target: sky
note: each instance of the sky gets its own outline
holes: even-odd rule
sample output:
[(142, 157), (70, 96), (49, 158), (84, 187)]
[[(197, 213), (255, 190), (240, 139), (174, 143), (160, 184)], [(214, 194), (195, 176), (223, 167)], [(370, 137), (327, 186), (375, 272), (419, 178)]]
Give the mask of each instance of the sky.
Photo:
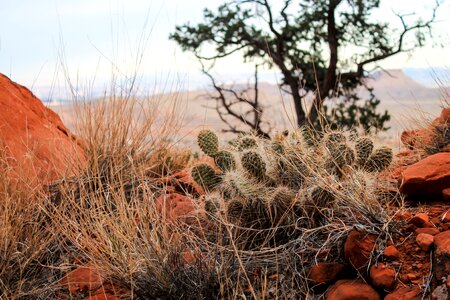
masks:
[[(108, 81), (113, 73), (125, 76), (129, 76), (135, 73), (153, 81), (155, 91), (159, 91), (167, 85), (181, 86), (185, 88), (196, 88), (205, 81), (199, 71), (199, 64), (190, 54), (182, 52), (175, 42), (168, 40), (169, 34), (174, 31), (175, 26), (190, 22), (194, 24), (202, 20), (202, 12), (205, 7), (215, 9), (224, 0), (75, 0), (0, 0), (0, 71), (20, 83), (26, 85), (43, 98), (51, 87), (63, 85), (69, 80), (79, 85), (97, 85)], [(383, 62), (382, 66), (387, 69), (398, 68), (439, 68), (450, 69), (450, 32), (450, 0), (445, 0), (439, 12), (435, 31), (444, 43), (444, 47), (430, 46), (418, 50), (410, 55), (401, 55)], [(427, 13), (426, 6), (431, 7), (435, 0), (402, 0), (390, 1), (384, 0), (379, 10), (375, 12), (374, 17), (398, 23), (393, 11)], [(217, 70), (231, 78), (237, 74), (249, 74), (249, 66), (242, 63), (236, 56), (217, 65)], [(266, 74), (270, 78), (277, 80), (277, 73), (272, 71)]]

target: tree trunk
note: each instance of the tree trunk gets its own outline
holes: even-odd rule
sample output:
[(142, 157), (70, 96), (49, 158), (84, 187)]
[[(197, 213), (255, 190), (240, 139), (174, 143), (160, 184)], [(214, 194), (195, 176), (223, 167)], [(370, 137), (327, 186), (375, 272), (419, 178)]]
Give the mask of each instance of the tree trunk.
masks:
[(323, 105), (323, 101), (328, 97), (330, 91), (333, 90), (337, 80), (336, 70), (337, 71), (339, 36), (336, 26), (335, 15), (335, 10), (342, 0), (335, 0), (330, 2), (328, 9), (327, 22), (327, 37), (328, 45), (330, 53), (329, 62), (325, 79), (322, 86), (318, 92), (317, 92), (308, 118), (311, 123), (315, 123), (319, 122), (322, 126), (321, 118), (321, 114)]

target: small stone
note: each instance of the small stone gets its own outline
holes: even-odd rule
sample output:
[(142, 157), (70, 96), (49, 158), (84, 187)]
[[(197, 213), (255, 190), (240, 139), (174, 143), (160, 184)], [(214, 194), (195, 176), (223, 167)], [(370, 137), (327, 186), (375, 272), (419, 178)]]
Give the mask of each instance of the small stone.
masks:
[(422, 234), (420, 233), (428, 234), (433, 236), (439, 233), (440, 232), (437, 228), (433, 228), (427, 227), (429, 228), (418, 228), (413, 232), (417, 235)]
[(387, 300), (420, 300), (422, 299), (421, 295), (421, 291), (419, 286), (413, 286), (409, 287), (401, 287), (397, 289), (393, 292), (388, 294), (384, 299)]
[(385, 248), (383, 254), (386, 259), (390, 259), (394, 260), (398, 258), (400, 254), (396, 247), (392, 245)]
[(375, 265), (371, 266), (370, 271), (370, 277), (372, 281), (373, 286), (384, 290), (391, 290), (396, 287), (395, 286), (396, 282), (395, 277), (396, 273), (394, 269), (387, 267), (385, 264), (381, 263), (377, 264), (379, 265)]
[(412, 224), (418, 227), (418, 228), (433, 227), (434, 227), (432, 223), (429, 221), (429, 217), (427, 214), (423, 213), (418, 213), (413, 218), (412, 217), (408, 223)]
[(434, 241), (434, 237), (432, 235), (424, 233), (421, 233), (416, 237), (416, 241), (421, 250), (426, 251), (426, 252), (429, 251)]
[(375, 300), (379, 300), (381, 299), (378, 293), (369, 285), (360, 280), (339, 280), (327, 291), (325, 299), (328, 300), (343, 300), (347, 299), (349, 300), (354, 299)]
[(339, 275), (343, 271), (345, 267), (343, 264), (331, 262), (327, 263), (322, 262), (312, 267), (308, 276), (308, 278), (312, 283), (314, 285), (328, 284), (337, 280)]
[(346, 261), (351, 265), (358, 271), (363, 272), (368, 263), (370, 259), (370, 256), (375, 246), (376, 236), (362, 231), (352, 230), (349, 234), (344, 244), (344, 253)]

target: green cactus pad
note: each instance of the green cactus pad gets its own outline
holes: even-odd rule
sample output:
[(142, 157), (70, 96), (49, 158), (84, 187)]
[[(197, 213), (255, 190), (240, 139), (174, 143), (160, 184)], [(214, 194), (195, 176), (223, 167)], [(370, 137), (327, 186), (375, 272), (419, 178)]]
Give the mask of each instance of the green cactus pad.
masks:
[(302, 126), (300, 130), (305, 144), (310, 147), (315, 147), (317, 146), (319, 142), (316, 137), (315, 134), (314, 129), (308, 126)]
[(210, 165), (206, 164), (203, 164), (205, 163), (194, 166), (191, 171), (191, 175), (194, 181), (201, 186), (207, 191), (209, 191), (213, 190), (220, 181), (220, 178), (216, 175), (215, 171)]
[(380, 172), (387, 168), (391, 163), (393, 158), (393, 153), (391, 148), (383, 146), (375, 150), (372, 154), (368, 159), (364, 167), (366, 171), (371, 172)]
[(254, 138), (250, 137), (243, 137), (239, 142), (239, 151), (247, 150), (250, 149), (257, 148), (257, 142)]
[(370, 138), (366, 137), (361, 137), (356, 140), (355, 144), (355, 148), (357, 161), (356, 161), (358, 165), (363, 166), (372, 153), (374, 146), (373, 142)]
[(204, 153), (209, 156), (214, 157), (218, 150), (219, 145), (218, 144), (218, 138), (216, 134), (212, 131), (208, 129), (207, 129), (200, 131), (197, 138), (197, 142), (199, 146)]
[(266, 164), (261, 156), (261, 155), (256, 152), (252, 151), (248, 151), (243, 154), (241, 159), (242, 167), (250, 174), (259, 180), (261, 180), (265, 178), (266, 170)]
[(226, 214), (229, 220), (230, 219), (232, 221), (236, 221), (240, 219), (243, 214), (244, 210), (244, 206), (243, 202), (238, 199), (232, 199), (228, 204), (226, 210)]
[(228, 151), (218, 151), (214, 157), (214, 160), (217, 166), (224, 172), (228, 171), (233, 170), (236, 168), (236, 162), (234, 157), (232, 153)]

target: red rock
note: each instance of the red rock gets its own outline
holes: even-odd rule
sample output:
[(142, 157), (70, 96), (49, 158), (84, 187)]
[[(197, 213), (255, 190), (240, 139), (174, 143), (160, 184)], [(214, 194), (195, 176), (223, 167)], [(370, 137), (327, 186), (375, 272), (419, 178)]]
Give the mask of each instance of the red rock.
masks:
[(450, 153), (438, 153), (427, 157), (419, 162), (408, 167), (403, 173), (403, 180), (400, 189), (401, 192), (408, 195), (421, 196), (435, 196), (442, 197), (442, 191), (450, 188)]
[(446, 108), (442, 110), (440, 115), (439, 117), (441, 122), (446, 123), (450, 123), (450, 108)]
[(400, 254), (396, 247), (392, 245), (385, 248), (383, 254), (386, 259), (390, 259), (394, 260), (398, 258)]
[(370, 271), (370, 277), (372, 281), (373, 286), (384, 290), (391, 290), (395, 288), (396, 280), (395, 281), (396, 274), (395, 270), (386, 266), (385, 264), (381, 263), (377, 264), (379, 265), (375, 265), (371, 266)]
[(402, 287), (397, 289), (393, 292), (387, 295), (384, 299), (387, 300), (422, 300), (420, 287), (416, 286), (411, 286), (409, 287)]
[(103, 282), (103, 279), (101, 274), (97, 268), (93, 266), (88, 265), (86, 266), (78, 267), (78, 268), (68, 273), (60, 282), (61, 285), (66, 286), (71, 294), (75, 294), (79, 292), (83, 292), (84, 293), (88, 292), (93, 291), (100, 288)]
[(344, 247), (344, 253), (346, 261), (351, 265), (358, 271), (363, 272), (365, 267), (368, 265), (372, 251), (373, 251), (375, 246), (376, 236), (372, 234), (368, 234), (362, 231), (352, 230), (349, 234), (345, 242)]
[(442, 215), (441, 219), (442, 223), (445, 223), (450, 222), (450, 211), (448, 211)]
[(173, 222), (180, 219), (183, 219), (190, 215), (194, 212), (196, 208), (194, 203), (192, 199), (186, 196), (181, 195), (179, 194), (174, 193), (170, 194), (164, 194), (157, 198), (156, 203), (156, 207), (158, 212), (166, 219)]
[(314, 286), (315, 285), (327, 284), (337, 280), (339, 276), (345, 268), (343, 264), (331, 262), (327, 263), (322, 262), (315, 265), (311, 268), (308, 278)]
[(424, 251), (429, 251), (434, 241), (434, 236), (425, 233), (421, 233), (416, 237), (416, 241), (420, 248), (421, 249)]
[(437, 234), (434, 238), (434, 245), (435, 249), (434, 254), (434, 262), (433, 264), (435, 276), (436, 279), (439, 280), (447, 278), (448, 274), (450, 274), (450, 230), (448, 230)]
[(402, 143), (409, 149), (414, 149), (419, 145), (430, 144), (431, 142), (431, 129), (429, 128), (425, 128), (423, 129), (419, 129), (413, 130), (403, 131), (400, 138)]
[(408, 223), (412, 224), (420, 228), (431, 228), (435, 226), (429, 221), (429, 217), (427, 214), (423, 213), (419, 213), (414, 216), (414, 217), (410, 219)]
[(12, 178), (22, 177), (32, 184), (45, 184), (57, 179), (63, 175), (74, 173), (76, 167), (83, 163), (85, 159), (83, 150), (77, 138), (65, 127), (57, 114), (43, 105), (41, 101), (37, 98), (26, 88), (12, 81), (0, 73), (0, 144), (6, 147), (9, 162), (13, 168), (8, 175)]
[(183, 252), (182, 253), (182, 258), (184, 263), (188, 265), (192, 265), (196, 262), (196, 258), (193, 252), (188, 250)]
[[(442, 190), (442, 195), (445, 201), (446, 200), (450, 200), (450, 188), (446, 188)], [(450, 152), (450, 149), (449, 147), (449, 151), (446, 152)], [(450, 145), (448, 146), (450, 147)]]
[(377, 300), (381, 299), (378, 293), (369, 285), (359, 280), (339, 280), (327, 291), (325, 299), (328, 300)]
[(436, 228), (431, 228), (427, 227), (429, 228), (418, 228), (413, 232), (417, 235), (422, 234), (420, 233), (432, 235), (433, 236), (439, 233), (440, 231)]

